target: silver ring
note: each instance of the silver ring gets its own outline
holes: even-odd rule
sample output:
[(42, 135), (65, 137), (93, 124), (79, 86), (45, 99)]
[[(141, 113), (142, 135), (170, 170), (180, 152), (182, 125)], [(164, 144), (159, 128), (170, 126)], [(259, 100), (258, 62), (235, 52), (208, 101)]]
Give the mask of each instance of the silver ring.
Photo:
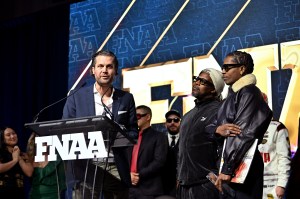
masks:
[(228, 130), (226, 130), (226, 135), (229, 136), (230, 135), (230, 131)]

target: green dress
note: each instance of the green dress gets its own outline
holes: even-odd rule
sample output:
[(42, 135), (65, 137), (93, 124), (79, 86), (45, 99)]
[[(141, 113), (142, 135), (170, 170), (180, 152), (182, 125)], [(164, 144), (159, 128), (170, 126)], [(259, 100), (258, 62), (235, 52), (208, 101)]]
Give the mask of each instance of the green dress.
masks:
[[(32, 178), (32, 185), (29, 197), (31, 199), (58, 199), (59, 195), (63, 195), (65, 190), (66, 190), (65, 175), (63, 162), (61, 160), (57, 160), (57, 161), (50, 162), (43, 168), (34, 167), (34, 172)], [(59, 186), (56, 185), (59, 184)]]

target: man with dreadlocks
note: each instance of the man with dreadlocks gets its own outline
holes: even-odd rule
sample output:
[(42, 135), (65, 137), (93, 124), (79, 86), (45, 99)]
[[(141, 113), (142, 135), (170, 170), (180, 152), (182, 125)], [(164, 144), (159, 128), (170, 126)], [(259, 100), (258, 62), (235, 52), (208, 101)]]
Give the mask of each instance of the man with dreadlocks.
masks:
[(246, 153), (257, 139), (259, 144), (260, 144), (272, 118), (272, 112), (264, 100), (260, 90), (255, 86), (256, 82), (256, 77), (252, 73), (254, 69), (253, 59), (249, 53), (239, 51), (235, 51), (226, 55), (222, 68), (223, 78), (225, 82), (229, 87), (227, 99), (226, 97), (218, 111), (217, 118), (210, 127), (211, 133), (216, 133), (222, 135), (222, 136), (240, 130), (240, 133), (235, 136), (230, 136), (225, 138), (226, 140), (222, 156), (223, 156), (223, 164), (215, 184), (220, 191), (223, 192), (224, 182), (230, 186), (236, 199), (255, 199), (262, 198), (263, 186), (263, 171), (264, 167), (262, 158), (256, 146), (252, 162), (245, 180), (243, 183), (234, 183), (230, 180), (237, 174), (236, 172)]

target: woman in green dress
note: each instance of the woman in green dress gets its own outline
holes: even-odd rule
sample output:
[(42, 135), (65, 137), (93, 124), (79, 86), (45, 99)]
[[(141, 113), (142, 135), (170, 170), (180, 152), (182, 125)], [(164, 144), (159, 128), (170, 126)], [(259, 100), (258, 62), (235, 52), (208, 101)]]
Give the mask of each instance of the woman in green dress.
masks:
[[(32, 177), (32, 183), (30, 192), (29, 197), (31, 199), (64, 199), (65, 197), (66, 184), (65, 181), (64, 163), (58, 155), (58, 159), (55, 161), (47, 161), (47, 153), (46, 151), (45, 157), (45, 161), (41, 162), (33, 162), (34, 171)], [(29, 149), (28, 151), (31, 151), (31, 155), (34, 153), (34, 139), (35, 135), (33, 134), (30, 138), (28, 143)], [(33, 154), (31, 156), (33, 161)]]

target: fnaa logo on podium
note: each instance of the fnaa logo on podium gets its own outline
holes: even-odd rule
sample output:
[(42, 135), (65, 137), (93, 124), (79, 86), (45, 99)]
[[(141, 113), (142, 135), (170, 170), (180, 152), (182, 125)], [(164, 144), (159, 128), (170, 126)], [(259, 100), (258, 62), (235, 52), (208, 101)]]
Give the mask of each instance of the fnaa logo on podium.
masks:
[(107, 157), (107, 152), (105, 148), (103, 137), (101, 131), (87, 132), (87, 137), (88, 141), (86, 140), (85, 133), (81, 133), (65, 134), (61, 136), (61, 142), (57, 135), (49, 136), (36, 137), (35, 141), (36, 147), (36, 151), (35, 162), (40, 162), (45, 161), (45, 157), (44, 153), (48, 151), (49, 152), (48, 157), (48, 161), (53, 161), (57, 160), (57, 155), (56, 150), (60, 156), (63, 160), (86, 159)]

